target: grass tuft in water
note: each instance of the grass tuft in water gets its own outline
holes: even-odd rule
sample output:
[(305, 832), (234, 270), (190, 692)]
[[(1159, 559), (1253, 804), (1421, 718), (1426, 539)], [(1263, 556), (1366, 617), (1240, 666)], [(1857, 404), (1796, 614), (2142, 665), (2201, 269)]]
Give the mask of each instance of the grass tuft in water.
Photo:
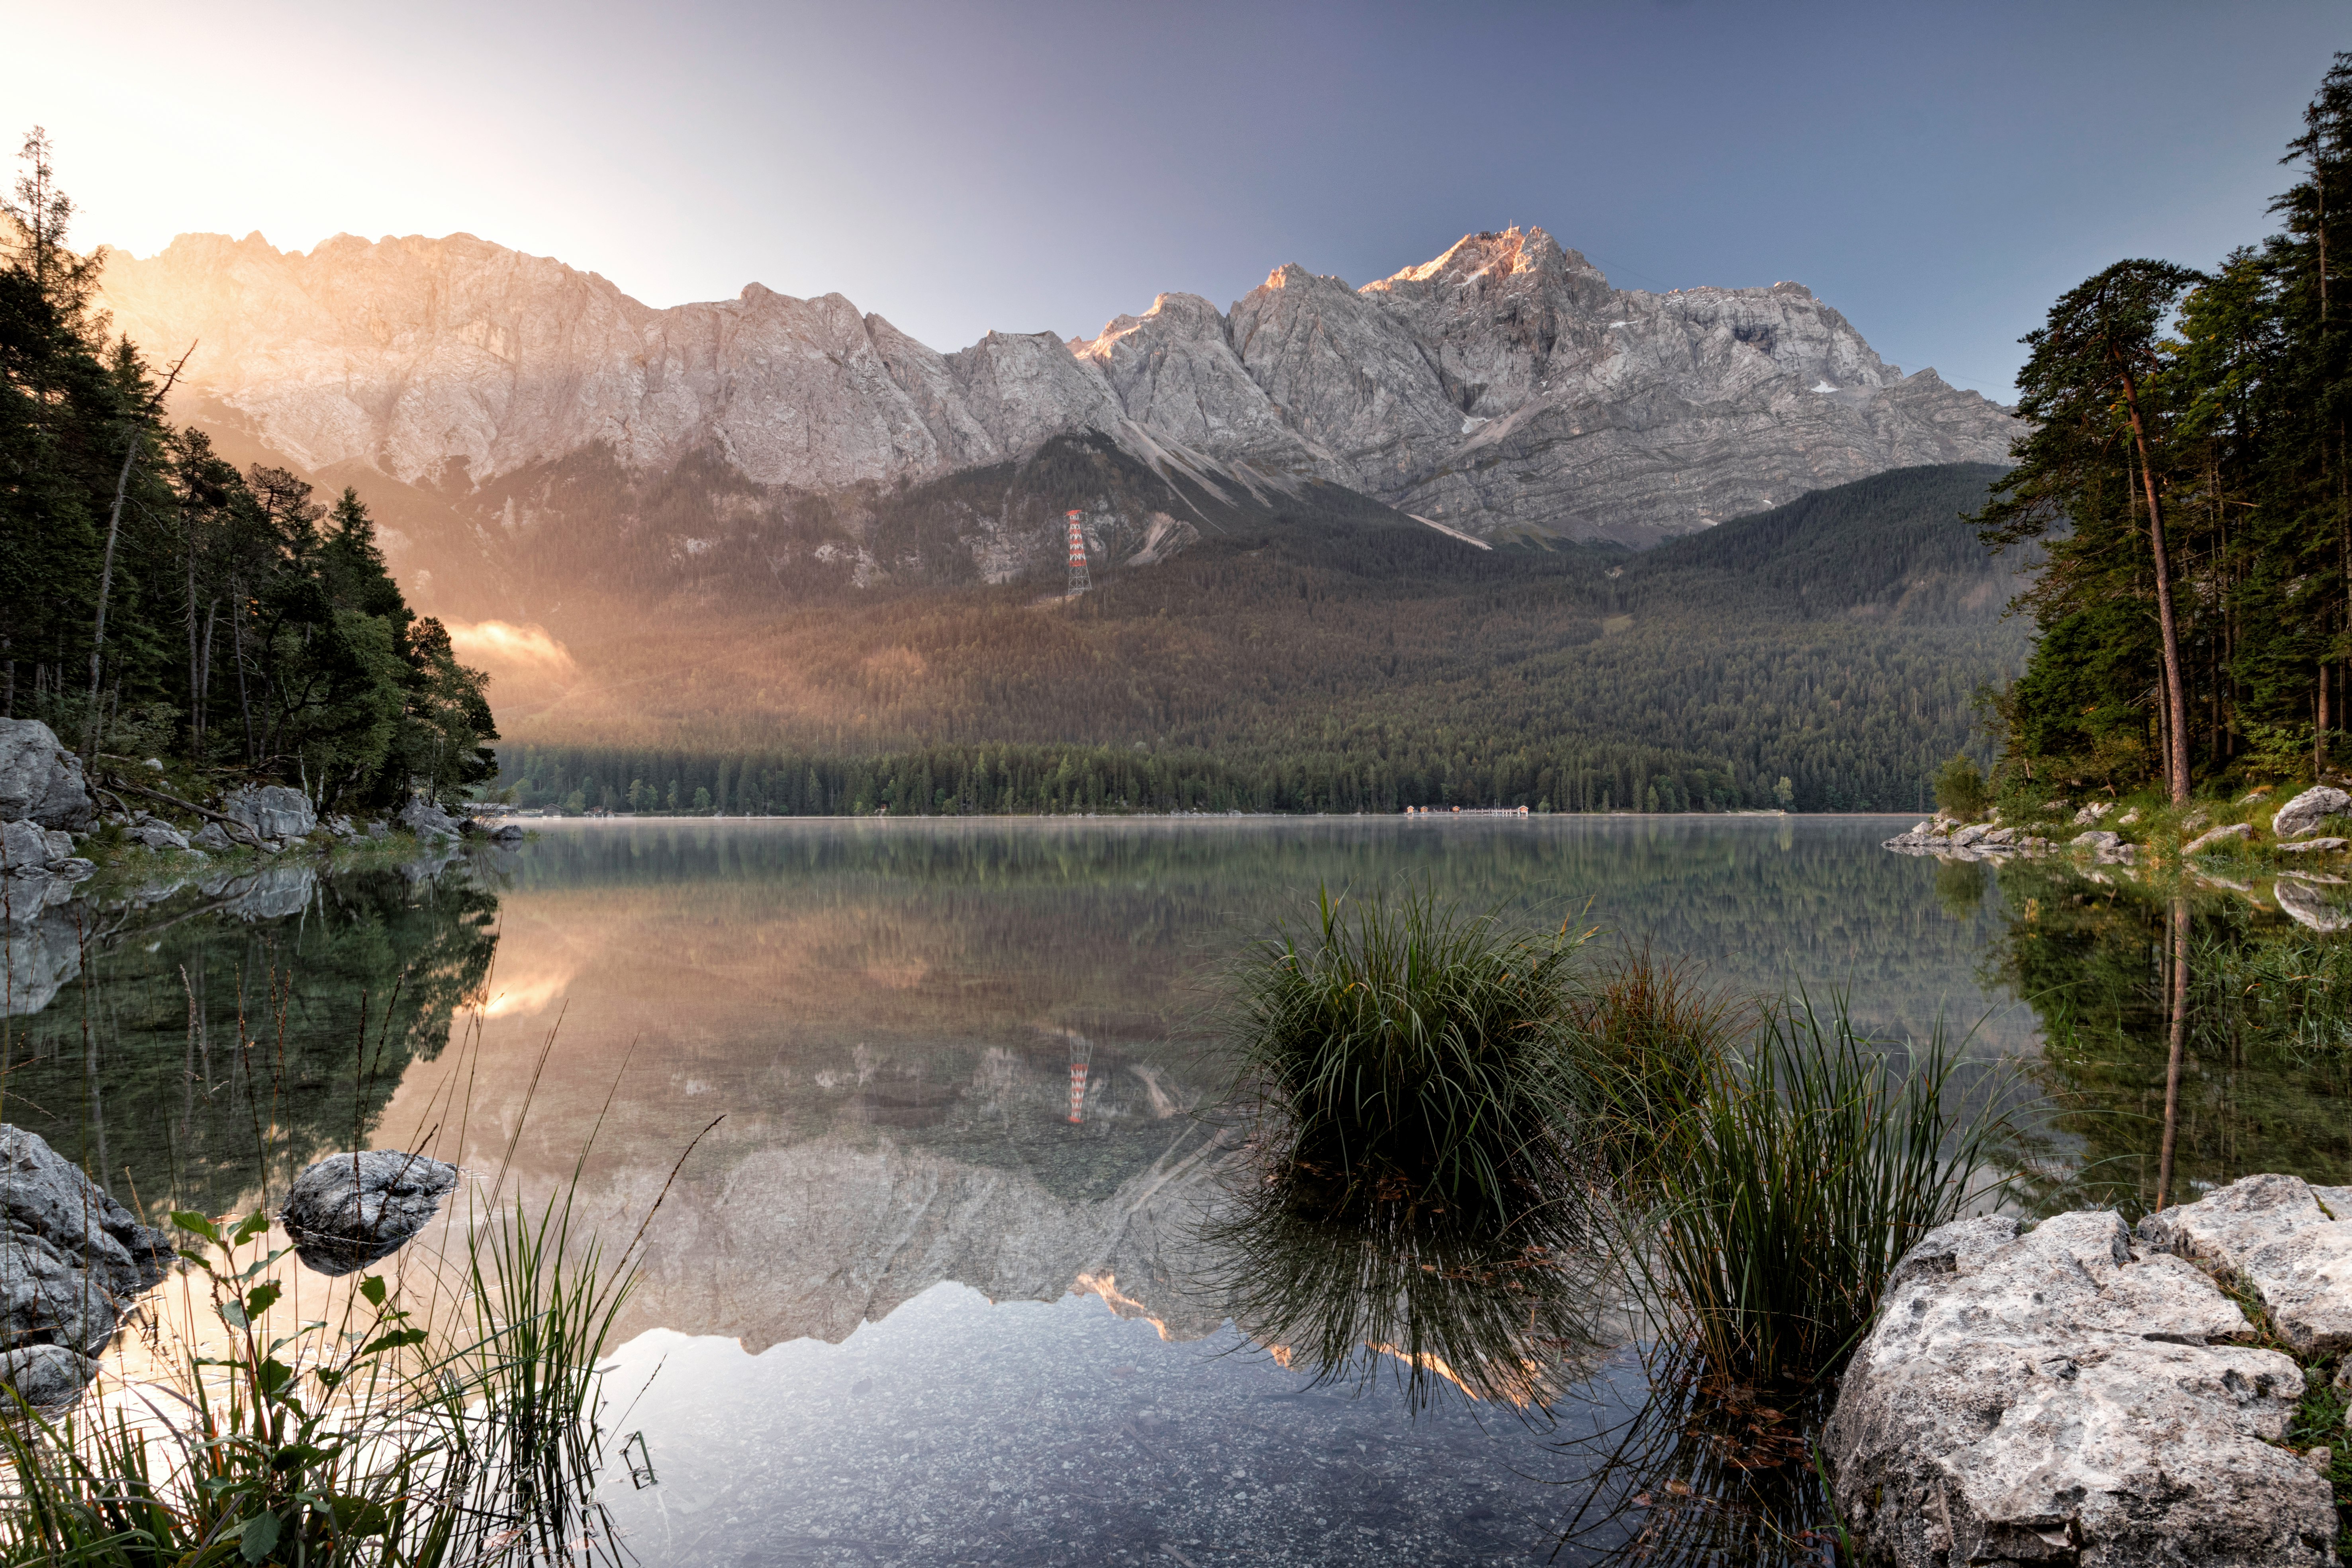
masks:
[(1646, 946), (1627, 949), (1582, 979), (1570, 994), (1570, 1025), (1590, 1080), (1588, 1121), (1610, 1168), (1622, 1183), (1637, 1191), (1645, 1185), (1655, 1161), (1671, 1156), (1685, 1121), (1701, 1106), (1725, 1062), (1752, 1026), (1727, 995), (1702, 985), (1692, 970), (1675, 962), (1658, 962)]
[(1407, 1221), (1443, 1215), (1461, 1224), (1507, 1222), (1581, 1186), (1589, 1163), (1571, 1138), (1584, 1088), (1570, 1006), (1570, 966), (1582, 941), (1567, 933), (1533, 941), (1507, 932), (1493, 914), (1465, 916), (1425, 892), (1349, 901), (1322, 890), (1308, 931), (1280, 932), (1255, 952), (1240, 977), (1239, 1054), (1262, 1110), (1257, 1132), (1267, 1182), (1283, 1207), (1316, 1218), (1360, 1217), (1399, 1204)]
[(1801, 996), (1764, 1009), (1743, 1056), (1727, 1056), (1672, 1137), (1671, 1152), (1651, 1164), (1653, 1200), (1643, 1216), (1649, 1242), (1633, 1248), (1635, 1264), (1717, 1383), (1763, 1386), (1835, 1372), (1866, 1330), (1895, 1262), (1928, 1230), (1959, 1216), (1978, 1196), (2007, 1117), (1988, 1098), (1984, 1109), (1967, 1114), (1953, 1079), (1958, 1061), (1940, 1027), (1906, 1069), (1857, 1035), (1841, 996), (1825, 1017)]

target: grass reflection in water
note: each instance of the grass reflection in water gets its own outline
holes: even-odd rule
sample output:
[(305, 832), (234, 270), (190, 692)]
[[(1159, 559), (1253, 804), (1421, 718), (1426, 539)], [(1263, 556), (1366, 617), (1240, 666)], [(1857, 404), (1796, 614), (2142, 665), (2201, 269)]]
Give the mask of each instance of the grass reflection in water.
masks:
[(1253, 1115), (1240, 1201), (1211, 1228), (1237, 1324), (1318, 1382), (1368, 1384), (1389, 1366), (1416, 1415), (1446, 1388), (1550, 1423), (1563, 1401), (1593, 1401), (1601, 1345), (1641, 1339), (1647, 1391), (1624, 1417), (1565, 1445), (1588, 1489), (1563, 1544), (1680, 1561), (1819, 1556), (1833, 1529), (1811, 1443), (1829, 1412), (1836, 1372), (1865, 1330), (1893, 1265), (1916, 1240), (1986, 1196), (1985, 1171), (2008, 1118), (1995, 1104), (1968, 1110), (1952, 1087), (1956, 1058), (1939, 1031), (1921, 1051), (1890, 1053), (1859, 1034), (1841, 1001), (1823, 1013), (1801, 999), (1738, 1006), (1635, 951), (1605, 966), (1585, 963), (1578, 937), (1525, 938), (1420, 893), (1346, 905), (1324, 893), (1309, 930), (1265, 942), (1239, 976), (1236, 1042)]

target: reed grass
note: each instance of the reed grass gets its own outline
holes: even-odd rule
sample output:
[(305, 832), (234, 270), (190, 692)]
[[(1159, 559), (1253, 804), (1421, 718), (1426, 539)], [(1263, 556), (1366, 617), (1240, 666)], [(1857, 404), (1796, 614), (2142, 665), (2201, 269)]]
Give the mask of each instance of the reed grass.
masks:
[(1585, 1085), (1570, 1007), (1570, 965), (1582, 941), (1563, 931), (1549, 940), (1510, 934), (1492, 913), (1465, 916), (1426, 891), (1351, 901), (1322, 889), (1307, 931), (1281, 931), (1255, 950), (1241, 973), (1237, 1051), (1259, 1111), (1257, 1138), (1267, 1184), (1292, 1212), (1320, 1218), (1360, 1217), (1401, 1203), (1406, 1217), (1477, 1224), (1506, 1223), (1582, 1188), (1589, 1163), (1572, 1135)]
[(1752, 1028), (1752, 1019), (1728, 994), (1703, 984), (1694, 968), (1670, 961), (1659, 962), (1647, 945), (1627, 948), (1580, 978), (1570, 993), (1570, 1024), (1587, 1079), (1587, 1123), (1603, 1158), (1621, 1184), (1636, 1192), (1646, 1187), (1656, 1162), (1672, 1156), (1685, 1121), (1702, 1105), (1726, 1061)]
[(222, 1347), (181, 1346), (174, 1384), (138, 1385), (139, 1413), (121, 1401), (51, 1420), (20, 1405), (0, 1435), (12, 1496), (0, 1505), (0, 1563), (76, 1568), (199, 1568), (236, 1563), (408, 1568), (621, 1560), (593, 1489), (603, 1458), (595, 1367), (629, 1282), (602, 1271), (593, 1245), (569, 1257), (570, 1205), (567, 1199), (473, 1227), (467, 1237), (461, 1328), (447, 1336), (416, 1322), (382, 1275), (363, 1277), (337, 1325), (312, 1320), (279, 1334), (263, 1329), (281, 1296), (289, 1248), (269, 1247), (266, 1214), (228, 1227), (190, 1212), (172, 1216), (224, 1335)]
[(1901, 1067), (1857, 1033), (1842, 995), (1825, 1016), (1801, 995), (1762, 1009), (1745, 1054), (1727, 1055), (1675, 1133), (1668, 1156), (1653, 1162), (1653, 1200), (1640, 1212), (1644, 1235), (1628, 1251), (1672, 1322), (1702, 1356), (1713, 1380), (1729, 1387), (1833, 1373), (1866, 1331), (1893, 1266), (1927, 1231), (1958, 1216), (1986, 1192), (1985, 1176), (2009, 1117), (1991, 1096), (1971, 1113), (1954, 1082), (1958, 1058), (1941, 1027)]

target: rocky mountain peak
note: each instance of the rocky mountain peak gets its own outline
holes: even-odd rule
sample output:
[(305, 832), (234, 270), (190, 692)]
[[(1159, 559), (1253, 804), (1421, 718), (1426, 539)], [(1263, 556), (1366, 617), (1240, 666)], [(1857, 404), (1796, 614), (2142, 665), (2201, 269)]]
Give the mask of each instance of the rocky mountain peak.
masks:
[(305, 257), (252, 237), (183, 236), (155, 258), (110, 257), (100, 303), (154, 356), (198, 341), (185, 384), (265, 444), (313, 468), (356, 461), (412, 482), (462, 470), (475, 485), (597, 447), (642, 474), (715, 453), (750, 483), (810, 491), (929, 478), (1024, 458), (1057, 435), (1100, 432), (1148, 464), (1200, 459), (1334, 482), (1474, 534), (1606, 535), (1641, 543), (1899, 465), (2006, 458), (2013, 422), (1985, 399), (1882, 363), (1846, 320), (1800, 286), (1625, 292), (1539, 227), (1468, 234), (1436, 258), (1360, 288), (1290, 262), (1224, 312), (1195, 294), (1162, 293), (1141, 316), (1118, 315), (1090, 341), (1003, 331), (942, 355), (835, 293), (803, 300), (751, 282), (732, 300), (651, 310), (596, 275), (467, 236), (330, 239)]

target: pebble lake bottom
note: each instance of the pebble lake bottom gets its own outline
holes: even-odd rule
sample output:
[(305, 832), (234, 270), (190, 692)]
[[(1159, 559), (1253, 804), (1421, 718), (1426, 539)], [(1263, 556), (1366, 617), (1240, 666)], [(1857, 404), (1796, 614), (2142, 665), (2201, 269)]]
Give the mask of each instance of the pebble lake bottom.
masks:
[[(803, 1340), (748, 1357), (734, 1342), (652, 1331), (622, 1350), (614, 1381), (625, 1398), (656, 1365), (663, 1369), (630, 1419), (660, 1465), (656, 1487), (608, 1493), (626, 1543), (646, 1562), (739, 1565), (787, 1562), (856, 1564), (1142, 1564), (1536, 1563), (1590, 1560), (1585, 1551), (1552, 1552), (1568, 1515), (1583, 1503), (1592, 1466), (1570, 1443), (1623, 1415), (1643, 1391), (1638, 1365), (1594, 1382), (1592, 1408), (1561, 1407), (1557, 1426), (1524, 1424), (1514, 1413), (1452, 1398), (1408, 1420), (1394, 1386), (1316, 1389), (1228, 1326), (1198, 1342), (1167, 1343), (1149, 1322), (1116, 1317), (1098, 1296), (993, 1304), (968, 1287), (941, 1283), (835, 1346)], [(1638, 1511), (1606, 1532), (1618, 1546), (1639, 1531)]]
[[(548, 822), (520, 848), (474, 852), (433, 873), (319, 879), (286, 865), (261, 902), (185, 893), (110, 921), (83, 975), (16, 1028), (9, 1114), (129, 1195), (168, 1192), (213, 1215), (252, 1206), (254, 1096), (284, 1131), (287, 1173), (365, 1129), (372, 1146), (415, 1145), (536, 1195), (580, 1175), (580, 1209), (624, 1241), (666, 1190), (609, 1362), (607, 1499), (625, 1549), (646, 1563), (1469, 1563), (1764, 1561), (1675, 1545), (1660, 1526), (1721, 1502), (1675, 1479), (1700, 1473), (1654, 1440), (1631, 1467), (1606, 1464), (1647, 1390), (1632, 1352), (1601, 1352), (1543, 1418), (1449, 1390), (1415, 1413), (1390, 1375), (1318, 1389), (1285, 1347), (1234, 1323), (1201, 1222), (1228, 1189), (1208, 1113), (1232, 1081), (1214, 1036), (1230, 964), (1276, 921), (1305, 920), (1318, 890), (1416, 887), (1536, 930), (1601, 928), (1594, 952), (1643, 943), (1734, 994), (1842, 991), (1858, 1025), (1884, 1037), (1924, 1039), (1940, 1018), (2041, 1117), (2033, 1168), (2074, 1174), (2026, 1194), (2030, 1205), (2146, 1205), (2162, 1135), (2167, 1041), (2138, 993), (2163, 917), (2125, 886), (2067, 882), (2059, 868), (1946, 865), (1881, 850), (1908, 817)], [(2182, 1194), (2258, 1169), (2352, 1181), (2344, 1055), (2195, 1046), (2180, 1083), (2176, 1157)], [(236, 1007), (290, 974), (281, 1079), (239, 1084)], [(2052, 973), (2104, 977), (2065, 1016), (2071, 1045), (2045, 1046)], [(348, 1063), (360, 994), (374, 996), (369, 1076)], [(2198, 918), (2278, 925), (2239, 901)], [(170, 1163), (138, 1130), (170, 1125)]]

